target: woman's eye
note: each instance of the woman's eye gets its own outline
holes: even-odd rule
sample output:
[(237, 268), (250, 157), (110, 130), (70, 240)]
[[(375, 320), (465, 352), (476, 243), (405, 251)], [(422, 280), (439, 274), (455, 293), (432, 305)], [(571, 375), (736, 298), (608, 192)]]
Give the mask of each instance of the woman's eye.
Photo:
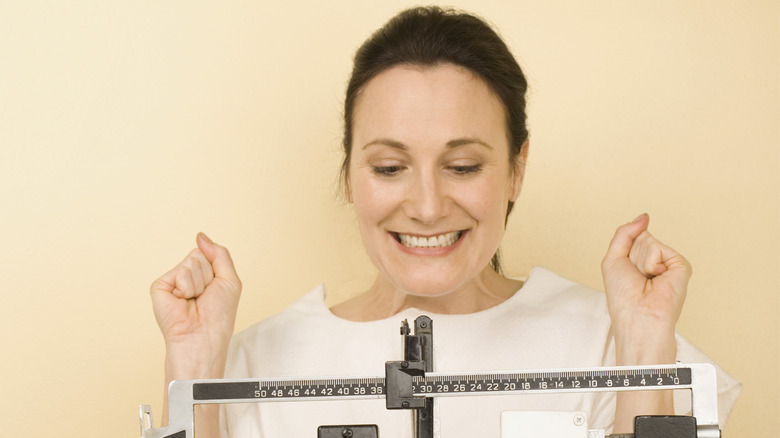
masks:
[(480, 163), (475, 165), (461, 166), (450, 166), (453, 172), (459, 175), (466, 175), (476, 173), (482, 170), (482, 166)]
[(372, 166), (372, 172), (377, 175), (382, 176), (393, 176), (399, 173), (403, 169), (402, 166)]

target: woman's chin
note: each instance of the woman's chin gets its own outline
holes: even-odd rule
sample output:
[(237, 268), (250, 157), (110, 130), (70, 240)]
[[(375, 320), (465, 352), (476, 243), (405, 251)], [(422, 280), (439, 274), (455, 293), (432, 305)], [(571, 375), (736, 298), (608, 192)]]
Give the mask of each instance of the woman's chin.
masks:
[(409, 295), (422, 298), (433, 298), (446, 296), (453, 292), (462, 286), (462, 281), (456, 281), (451, 277), (446, 278), (429, 278), (407, 279), (397, 282), (398, 288)]

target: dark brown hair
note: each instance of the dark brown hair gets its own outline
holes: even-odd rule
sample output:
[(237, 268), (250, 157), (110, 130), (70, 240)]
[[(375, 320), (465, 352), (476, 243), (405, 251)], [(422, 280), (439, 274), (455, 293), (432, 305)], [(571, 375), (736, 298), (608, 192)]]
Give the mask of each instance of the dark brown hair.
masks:
[[(383, 71), (399, 65), (430, 67), (448, 63), (463, 67), (480, 77), (503, 103), (506, 114), (507, 132), (510, 149), (509, 157), (512, 170), (522, 151), (522, 147), (528, 136), (526, 124), (526, 104), (525, 95), (527, 84), (524, 74), (503, 40), (485, 21), (471, 14), (437, 7), (418, 7), (403, 11), (394, 17), (360, 46), (356, 53), (351, 77), (347, 88), (344, 109), (344, 132), (343, 143), (345, 154), (341, 172), (343, 181), (347, 180), (352, 147), (353, 113), (358, 95), (370, 80)], [(500, 273), (499, 253), (495, 254), (490, 265)], [(507, 218), (515, 203), (510, 200), (507, 211)]]

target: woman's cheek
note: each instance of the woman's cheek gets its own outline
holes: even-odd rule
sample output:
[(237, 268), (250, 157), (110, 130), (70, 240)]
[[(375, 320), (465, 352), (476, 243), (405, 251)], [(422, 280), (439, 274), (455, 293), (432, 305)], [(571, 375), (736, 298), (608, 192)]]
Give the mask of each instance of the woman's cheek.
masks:
[(493, 216), (500, 216), (504, 213), (505, 205), (508, 201), (508, 197), (504, 195), (504, 186), (492, 182), (488, 180), (482, 180), (470, 185), (464, 186), (456, 190), (458, 203), (466, 208), (470, 215), (475, 218), (482, 221), (491, 221)]
[(353, 201), (358, 212), (364, 219), (380, 220), (389, 214), (399, 202), (398, 198), (399, 194), (398, 188), (391, 184), (375, 181), (360, 181), (359, 189), (355, 191)]

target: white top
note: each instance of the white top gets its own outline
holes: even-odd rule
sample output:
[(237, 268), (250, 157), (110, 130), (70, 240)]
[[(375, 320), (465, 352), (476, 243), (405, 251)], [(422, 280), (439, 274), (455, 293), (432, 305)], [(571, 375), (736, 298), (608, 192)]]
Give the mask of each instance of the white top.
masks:
[[(577, 368), (615, 365), (615, 354), (605, 294), (567, 280), (548, 270), (536, 266), (520, 290), (501, 304), (476, 313), (459, 315), (436, 314), (409, 308), (387, 319), (367, 322), (354, 322), (335, 317), (325, 304), (325, 289), (321, 286), (308, 293), (282, 312), (239, 333), (232, 339), (225, 378), (255, 377), (260, 378), (315, 376), (383, 376), (385, 361), (403, 359), (403, 344), (399, 329), (402, 320), (408, 319), (411, 326), (415, 317), (425, 314), (433, 319), (434, 367), (437, 372), (454, 372), (496, 370), (525, 370), (547, 368)], [(222, 405), (222, 437), (314, 438), (319, 425), (376, 424), (382, 437), (412, 438), (411, 411), (387, 411), (384, 399), (363, 400), (256, 403)], [(615, 394), (606, 391), (568, 394), (535, 394), (439, 398), (439, 417), (442, 437), (500, 436), (500, 412), (510, 410), (531, 410), (586, 411), (590, 429), (611, 430), (615, 407)], [(741, 389), (741, 384), (717, 365), (720, 423), (722, 429)], [(678, 361), (685, 363), (713, 362), (709, 358), (678, 335)], [(675, 407), (679, 414), (689, 413), (690, 397), (683, 394), (682, 398), (675, 397)]]

